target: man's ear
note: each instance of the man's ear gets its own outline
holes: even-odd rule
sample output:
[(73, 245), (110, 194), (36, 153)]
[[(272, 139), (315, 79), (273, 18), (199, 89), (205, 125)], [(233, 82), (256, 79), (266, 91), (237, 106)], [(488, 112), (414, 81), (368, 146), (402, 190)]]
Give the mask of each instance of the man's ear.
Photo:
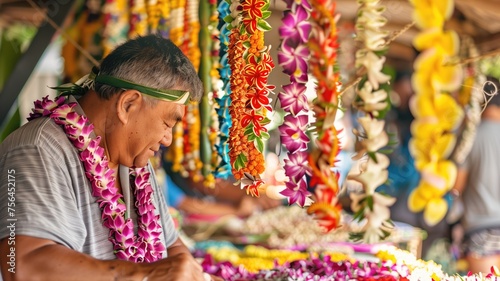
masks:
[(117, 100), (116, 107), (118, 118), (123, 124), (127, 124), (129, 122), (131, 114), (135, 112), (140, 110), (142, 101), (142, 95), (139, 91), (135, 90), (126, 90), (119, 95)]

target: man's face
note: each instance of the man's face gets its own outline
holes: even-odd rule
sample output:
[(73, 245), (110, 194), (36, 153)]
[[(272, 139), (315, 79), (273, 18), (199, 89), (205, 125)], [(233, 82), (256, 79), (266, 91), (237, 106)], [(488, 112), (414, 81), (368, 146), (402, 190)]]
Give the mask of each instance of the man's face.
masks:
[(122, 141), (127, 144), (124, 148), (127, 152), (122, 155), (126, 158), (121, 160), (121, 164), (138, 167), (144, 167), (155, 152), (159, 150), (161, 145), (168, 146), (172, 143), (172, 130), (176, 123), (180, 121), (184, 115), (185, 111), (185, 105), (177, 104), (170, 102), (159, 100), (156, 105), (152, 105), (142, 102), (140, 111), (134, 113), (127, 127), (126, 139)]

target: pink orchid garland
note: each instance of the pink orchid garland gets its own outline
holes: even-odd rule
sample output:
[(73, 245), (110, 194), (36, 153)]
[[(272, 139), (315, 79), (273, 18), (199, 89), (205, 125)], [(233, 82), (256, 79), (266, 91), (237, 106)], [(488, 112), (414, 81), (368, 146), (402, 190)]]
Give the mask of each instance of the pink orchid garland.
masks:
[(286, 188), (280, 193), (287, 197), (290, 205), (296, 203), (303, 207), (306, 203), (306, 199), (310, 194), (307, 189), (307, 183), (306, 174), (310, 176), (311, 172), (308, 162), (308, 149), (309, 138), (306, 133), (310, 126), (308, 117), (309, 107), (306, 95), (306, 84), (308, 80), (308, 68), (307, 61), (310, 55), (307, 45), (311, 28), (309, 21), (311, 7), (307, 0), (301, 2), (293, 1), (287, 1), (287, 8), (282, 19), (283, 24), (279, 29), (279, 33), (282, 39), (281, 46), (278, 56), (278, 61), (284, 73), (290, 75), (290, 84), (283, 86), (283, 90), (278, 96), (282, 108), (285, 112), (284, 122), (279, 128), (282, 143), (288, 151), (284, 166), (285, 174), (289, 179), (286, 183)]
[(30, 121), (37, 118), (47, 116), (63, 128), (68, 138), (79, 152), (80, 159), (83, 163), (87, 177), (91, 183), (92, 193), (102, 211), (103, 225), (110, 229), (109, 239), (112, 243), (117, 258), (136, 262), (153, 262), (162, 258), (165, 247), (160, 240), (162, 229), (158, 221), (160, 216), (155, 214), (155, 208), (152, 202), (152, 196), (153, 190), (149, 181), (150, 174), (147, 167), (130, 169), (131, 183), (134, 187), (135, 205), (138, 216), (138, 235), (134, 235), (134, 224), (130, 218), (125, 219), (126, 206), (115, 185), (114, 171), (109, 168), (107, 158), (104, 154), (104, 149), (99, 146), (101, 138), (90, 139), (94, 128), (92, 124), (87, 125), (88, 119), (74, 111), (75, 103), (65, 104), (66, 98), (60, 97), (53, 101), (46, 96), (41, 101), (37, 100), (28, 119)]

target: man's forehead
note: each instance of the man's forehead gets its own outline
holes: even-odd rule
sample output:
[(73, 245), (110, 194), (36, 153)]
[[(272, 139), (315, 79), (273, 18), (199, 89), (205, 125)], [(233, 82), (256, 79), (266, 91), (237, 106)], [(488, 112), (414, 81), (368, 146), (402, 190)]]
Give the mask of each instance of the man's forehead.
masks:
[(185, 113), (187, 105), (181, 104), (165, 101), (161, 101), (162, 106), (164, 111), (164, 114), (169, 118), (174, 118), (183, 117)]

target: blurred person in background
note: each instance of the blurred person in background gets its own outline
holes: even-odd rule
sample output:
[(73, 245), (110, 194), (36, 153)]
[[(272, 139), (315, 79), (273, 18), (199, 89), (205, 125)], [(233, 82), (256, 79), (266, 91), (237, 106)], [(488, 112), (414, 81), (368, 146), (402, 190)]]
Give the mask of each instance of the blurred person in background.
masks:
[(484, 92), (494, 94), (482, 113), (480, 124), (477, 129), (475, 140), (472, 148), (464, 163), (459, 168), (456, 183), (452, 191), (456, 196), (460, 196), (464, 207), (463, 217), (461, 222), (465, 233), (463, 244), (463, 250), (471, 272), (475, 273), (479, 272), (490, 273), (491, 266), (500, 267), (500, 174), (499, 170), (500, 152), (500, 96), (498, 92), (500, 85), (498, 79), (490, 77), (484, 87)]

